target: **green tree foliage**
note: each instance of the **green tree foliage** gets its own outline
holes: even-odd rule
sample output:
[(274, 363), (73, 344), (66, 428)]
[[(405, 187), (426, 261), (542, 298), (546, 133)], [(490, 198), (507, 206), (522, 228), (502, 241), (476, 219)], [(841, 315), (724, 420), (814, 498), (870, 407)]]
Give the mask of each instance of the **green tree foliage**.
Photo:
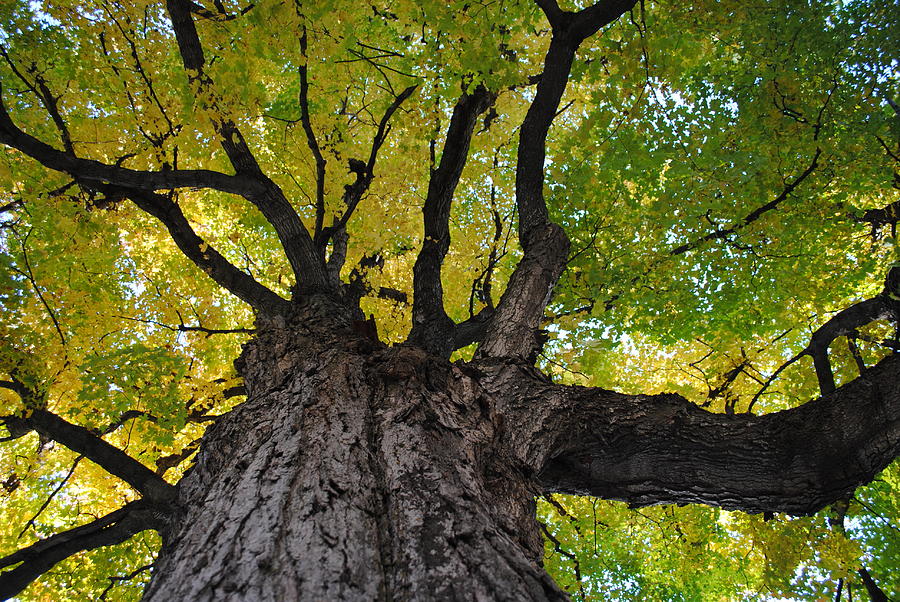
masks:
[[(895, 239), (900, 181), (900, 90), (896, 49), (900, 47), (900, 10), (895, 2), (641, 2), (582, 46), (548, 141), (546, 192), (551, 216), (573, 240), (568, 265), (547, 312), (548, 343), (538, 364), (558, 381), (647, 393), (675, 391), (714, 411), (767, 413), (792, 407), (819, 394), (810, 337), (839, 312), (880, 294), (890, 266), (900, 259)], [(185, 71), (164, 2), (33, 0), (0, 4), (0, 80), (4, 105), (16, 127), (67, 154), (136, 170), (211, 170), (233, 173), (227, 156), (213, 139), (230, 119), (315, 237), (349, 238), (343, 277), (362, 286), (364, 311), (375, 316), (382, 339), (402, 342), (411, 324), (412, 270), (423, 237), (420, 212), (456, 98), (481, 86), (495, 97), (480, 118), (450, 218), (452, 244), (443, 266), (445, 307), (457, 322), (495, 304), (518, 260), (514, 191), (517, 133), (539, 77), (551, 30), (538, 5), (528, 0), (424, 2), (195, 2), (191, 10), (207, 55), (204, 68)], [(0, 148), (0, 414), (7, 418), (0, 460), (1, 550), (6, 553), (114, 510), (137, 497), (131, 488), (67, 447), (34, 432), (19, 437), (14, 420), (44, 409), (91, 430), (173, 484), (188, 465), (205, 427), (243, 398), (232, 362), (253, 327), (252, 311), (181, 254), (165, 226), (110, 187), (86, 186), (5, 145)], [(754, 516), (694, 506), (629, 509), (619, 502), (549, 496), (538, 505), (546, 536), (547, 568), (576, 599), (827, 599), (839, 588), (863, 596), (863, 567), (889, 595), (900, 595), (900, 509), (896, 506), (900, 477), (896, 463), (842, 508), (811, 517)], [(290, 296), (293, 274), (267, 219), (234, 194), (185, 186), (169, 193), (201, 240), (200, 254), (217, 253), (276, 293)], [(159, 541), (145, 534), (64, 560), (23, 593), (19, 599), (136, 599)], [(899, 347), (894, 324), (880, 318), (858, 324), (833, 341), (830, 360), (837, 386)], [(353, 199), (362, 163), (371, 176)]]

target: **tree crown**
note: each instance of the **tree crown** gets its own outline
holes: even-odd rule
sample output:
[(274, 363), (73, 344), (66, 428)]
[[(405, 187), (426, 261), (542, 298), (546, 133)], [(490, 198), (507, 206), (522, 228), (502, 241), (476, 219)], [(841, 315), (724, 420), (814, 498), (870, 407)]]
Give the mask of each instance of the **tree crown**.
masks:
[[(18, 422), (45, 410), (92, 430), (172, 483), (183, 473), (206, 425), (243, 399), (233, 360), (254, 327), (254, 314), (273, 314), (314, 293), (338, 295), (359, 320), (371, 315), (383, 342), (412, 342), (440, 355), (468, 361), (476, 353), (528, 357), (562, 382), (648, 393), (675, 391), (717, 412), (766, 413), (791, 407), (847, 381), (897, 348), (890, 270), (898, 258), (895, 238), (900, 147), (896, 5), (865, 2), (710, 2), (687, 5), (535, 1), (358, 4), (354, 2), (12, 2), (0, 7), (1, 142), (0, 288), (0, 410), (8, 430), (0, 466), (8, 528), (0, 537), (6, 551), (137, 499), (133, 489), (66, 447), (16, 430)], [(605, 501), (603, 517), (587, 524), (598, 504), (580, 499), (542, 505), (554, 566), (595, 572), (600, 590), (615, 580), (602, 563), (636, 571), (637, 581), (672, 596), (724, 590), (725, 573), (713, 571), (703, 583), (674, 583), (635, 568), (646, 560), (621, 540), (625, 527), (640, 523), (649, 542), (669, 530), (698, 564), (748, 546), (776, 550), (780, 561), (740, 560), (748, 588), (786, 588), (798, 565), (815, 574), (797, 588), (847, 576), (861, 553), (876, 570), (884, 557), (874, 542), (894, 543), (896, 466), (851, 506), (858, 544), (846, 543), (818, 519), (765, 521), (695, 508), (650, 510), (640, 519)], [(526, 331), (540, 328), (542, 345), (502, 342), (503, 297), (550, 222), (561, 225), (567, 237), (550, 303), (537, 306)], [(39, 588), (130, 592), (129, 580), (108, 582), (147, 564), (155, 536), (144, 535), (69, 563)], [(570, 539), (607, 524), (603, 542), (622, 556), (572, 554)], [(806, 539), (819, 540), (820, 560), (803, 554)]]

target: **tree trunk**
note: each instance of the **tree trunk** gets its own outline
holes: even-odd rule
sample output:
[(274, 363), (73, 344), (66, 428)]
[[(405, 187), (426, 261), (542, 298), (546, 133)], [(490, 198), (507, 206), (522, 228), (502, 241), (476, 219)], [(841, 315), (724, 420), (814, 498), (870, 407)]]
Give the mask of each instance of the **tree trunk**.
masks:
[(237, 363), (247, 385), (248, 399), (208, 430), (195, 466), (180, 481), (153, 578), (144, 596), (149, 600), (559, 600), (567, 598), (541, 568), (542, 543), (534, 514), (534, 496), (548, 491), (587, 494), (636, 504), (702, 503), (751, 512), (813, 513), (867, 483), (900, 452), (900, 356), (891, 356), (836, 391), (791, 410), (763, 416), (709, 414), (678, 395), (628, 395), (600, 389), (556, 385), (519, 358), (487, 358), (456, 365), (413, 346), (384, 347), (369, 323), (352, 321), (345, 310), (327, 304), (297, 309), (297, 316), (259, 319), (257, 332)]
[(541, 568), (542, 544), (534, 515), (535, 475), (497, 445), (501, 438), (492, 399), (464, 369), (410, 347), (388, 348), (365, 336), (347, 336), (346, 329), (277, 317), (262, 325), (238, 362), (248, 390), (248, 400), (208, 430), (196, 464), (179, 484), (176, 515), (164, 533), (164, 543), (145, 600), (175, 600), (550, 600), (566, 598)]

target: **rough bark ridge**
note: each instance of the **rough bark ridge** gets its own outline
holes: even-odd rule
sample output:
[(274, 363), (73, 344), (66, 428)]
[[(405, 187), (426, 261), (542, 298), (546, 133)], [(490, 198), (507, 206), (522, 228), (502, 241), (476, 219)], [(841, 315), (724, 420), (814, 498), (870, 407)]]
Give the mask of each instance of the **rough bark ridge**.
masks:
[(369, 334), (355, 333), (352, 319), (336, 320), (340, 307), (326, 303), (287, 317), (263, 318), (238, 363), (247, 385), (248, 400), (209, 429), (196, 464), (178, 485), (174, 514), (164, 531), (164, 545), (145, 598), (149, 600), (550, 600), (566, 598), (541, 567), (542, 546), (534, 515), (534, 496), (549, 491), (590, 494), (642, 505), (661, 503), (703, 503), (748, 511), (814, 512), (869, 480), (900, 452), (900, 357), (890, 357), (858, 379), (798, 409), (760, 417), (710, 414), (677, 395), (627, 395), (607, 390), (555, 385), (523, 360), (489, 358), (454, 364), (413, 346), (386, 347)]
[(504, 445), (538, 473), (542, 490), (617, 499), (638, 506), (666, 503), (700, 503), (753, 513), (766, 512), (810, 514), (852, 493), (856, 487), (873, 479), (900, 451), (900, 356), (894, 355), (867, 371), (865, 375), (820, 398), (793, 409), (761, 416), (712, 414), (676, 394), (628, 395), (604, 389), (562, 386), (546, 381), (534, 370), (520, 364), (482, 364), (482, 386), (496, 396), (505, 422), (516, 425)]
[(209, 431), (196, 465), (180, 484), (177, 502), (181, 510), (169, 527), (152, 582), (145, 595), (146, 600), (541, 600), (566, 599), (540, 567), (542, 545), (533, 514), (537, 482), (519, 461), (496, 444), (501, 436), (493, 400), (465, 370), (411, 347), (386, 348), (375, 341), (335, 330), (278, 318), (267, 322), (239, 360), (248, 388), (248, 400)]

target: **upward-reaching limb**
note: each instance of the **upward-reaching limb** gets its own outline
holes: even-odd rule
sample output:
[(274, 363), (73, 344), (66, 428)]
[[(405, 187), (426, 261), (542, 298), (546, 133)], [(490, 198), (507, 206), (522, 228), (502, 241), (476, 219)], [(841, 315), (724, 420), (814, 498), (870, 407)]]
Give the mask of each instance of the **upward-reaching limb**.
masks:
[(169, 198), (158, 193), (124, 190), (122, 194), (128, 197), (141, 209), (157, 218), (166, 227), (174, 241), (181, 251), (185, 255), (216, 282), (249, 304), (259, 313), (277, 313), (285, 311), (289, 302), (284, 299), (229, 262), (224, 256), (198, 236), (177, 204)]
[(277, 295), (234, 266), (197, 236), (177, 204), (167, 197), (156, 193), (155, 190), (188, 187), (203, 187), (243, 195), (254, 188), (254, 183), (241, 176), (232, 176), (208, 170), (165, 170), (156, 172), (133, 170), (78, 157), (71, 153), (60, 151), (23, 132), (13, 123), (0, 98), (0, 142), (17, 149), (49, 168), (70, 174), (81, 185), (101, 192), (111, 198), (130, 198), (143, 210), (154, 216), (164, 224), (183, 253), (218, 283), (248, 303), (258, 311), (277, 311), (287, 303)]
[(543, 192), (547, 134), (558, 109), (578, 46), (587, 38), (631, 8), (635, 0), (608, 0), (574, 13), (561, 10), (555, 0), (536, 0), (552, 25), (551, 42), (544, 60), (544, 68), (535, 96), (520, 129), (516, 176), (516, 199), (519, 222), (519, 240), (525, 254), (512, 276), (492, 318), (478, 352), (481, 357), (507, 357), (528, 358), (534, 353), (538, 344), (535, 337), (545, 308), (564, 267), (569, 247), (568, 237), (559, 226), (550, 222)]
[(19, 564), (0, 573), (0, 599), (6, 599), (17, 594), (59, 562), (79, 552), (120, 543), (141, 531), (149, 529), (163, 530), (171, 512), (171, 504), (176, 488), (140, 462), (106, 441), (98, 434), (84, 427), (71, 423), (56, 415), (41, 408), (39, 393), (14, 377), (10, 380), (0, 380), (0, 387), (13, 391), (20, 396), (27, 410), (22, 416), (0, 416), (0, 421), (10, 433), (10, 438), (18, 438), (33, 430), (92, 461), (105, 470), (126, 482), (141, 495), (142, 499), (130, 502), (121, 508), (89, 523), (54, 535), (0, 558), (0, 569)]
[(431, 172), (427, 196), (423, 207), (424, 239), (413, 270), (414, 283), (413, 325), (408, 340), (435, 354), (448, 357), (453, 350), (453, 337), (454, 324), (447, 315), (443, 303), (443, 290), (441, 280), (441, 267), (450, 245), (449, 219), (452, 199), (466, 161), (477, 117), (486, 110), (492, 101), (493, 95), (480, 85), (470, 94), (464, 93), (454, 106), (439, 166)]
[(146, 191), (169, 190), (183, 188), (207, 188), (243, 196), (257, 194), (261, 191), (259, 184), (250, 179), (237, 175), (230, 175), (208, 170), (174, 170), (152, 171), (135, 170), (77, 157), (66, 152), (60, 151), (24, 132), (14, 124), (2, 102), (0, 102), (0, 142), (22, 152), (48, 168), (77, 177), (83, 182), (112, 184)]
[(173, 497), (174, 488), (148, 468), (121, 450), (103, 440), (101, 437), (84, 427), (73, 424), (41, 407), (39, 394), (15, 378), (10, 381), (0, 381), (0, 387), (13, 391), (20, 396), (25, 407), (29, 408), (24, 416), (8, 416), (0, 418), (6, 428), (17, 437), (34, 430), (91, 460), (110, 473), (122, 479), (140, 493), (149, 501), (158, 505), (164, 505)]
[(135, 534), (148, 529), (160, 529), (162, 522), (157, 511), (141, 499), (128, 504), (117, 510), (89, 523), (49, 537), (0, 559), (0, 568), (20, 564), (14, 568), (0, 573), (0, 599), (5, 600), (16, 595), (59, 562), (79, 552), (124, 542)]
[(303, 129), (306, 136), (307, 144), (314, 158), (316, 166), (316, 180), (315, 207), (316, 215), (313, 236), (314, 240), (320, 236), (324, 226), (325, 206), (325, 195), (326, 161), (322, 153), (311, 122), (309, 108), (308, 58), (307, 49), (307, 31), (304, 25), (299, 42), (303, 61), (298, 67), (300, 86), (298, 98), (301, 114), (300, 118)]
[(356, 177), (354, 182), (345, 186), (343, 200), (345, 207), (344, 212), (339, 218), (335, 218), (333, 225), (322, 230), (320, 239), (316, 241), (322, 250), (333, 235), (345, 228), (357, 207), (363, 196), (368, 190), (374, 178), (374, 168), (377, 160), (378, 154), (390, 131), (390, 122), (393, 116), (402, 105), (415, 91), (417, 85), (407, 87), (398, 94), (387, 108), (380, 121), (373, 139), (368, 159), (364, 161), (352, 158), (348, 161), (350, 170)]
[(213, 127), (219, 138), (219, 142), (238, 174), (243, 175), (256, 184), (254, 193), (243, 195), (260, 210), (276, 231), (300, 288), (309, 292), (327, 289), (328, 281), (324, 261), (316, 251), (311, 237), (280, 187), (264, 174), (237, 125), (217, 104), (213, 90), (213, 82), (205, 70), (205, 60), (203, 51), (191, 13), (191, 3), (187, 0), (168, 0), (167, 6), (185, 70), (197, 93), (209, 98), (213, 115)]

